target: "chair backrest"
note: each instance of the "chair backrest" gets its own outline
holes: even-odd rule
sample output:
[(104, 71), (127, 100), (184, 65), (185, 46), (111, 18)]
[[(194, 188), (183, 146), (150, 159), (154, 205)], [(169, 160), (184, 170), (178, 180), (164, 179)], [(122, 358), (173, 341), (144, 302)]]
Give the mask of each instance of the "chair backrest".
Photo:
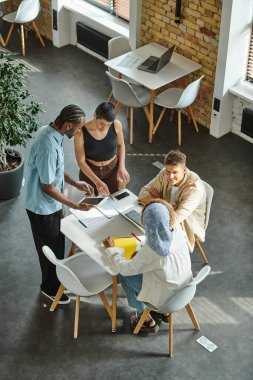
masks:
[(200, 87), (200, 83), (204, 75), (198, 79), (189, 84), (184, 90), (175, 108), (185, 108), (191, 105), (195, 100), (198, 94), (199, 89)]
[[(69, 185), (67, 185), (64, 190), (64, 195), (71, 200), (75, 202), (79, 202), (85, 195), (83, 191), (79, 190), (73, 186)], [(63, 208), (64, 216), (67, 216), (72, 213), (69, 211), (69, 207), (65, 205), (63, 205)]]
[(122, 79), (116, 77), (107, 71), (106, 70), (106, 74), (109, 78), (111, 83), (112, 88), (112, 92), (115, 100), (123, 105), (130, 107), (138, 108), (139, 107), (143, 107), (144, 104), (141, 101), (129, 83)]
[[(110, 60), (126, 53), (130, 51), (131, 51), (131, 47), (130, 47), (128, 38), (123, 36), (119, 36), (113, 38), (108, 41), (108, 59)], [(114, 70), (109, 68), (108, 70), (112, 75), (117, 76), (117, 71)]]
[(171, 313), (178, 311), (185, 307), (193, 298), (195, 294), (196, 290), (196, 286), (205, 279), (205, 277), (209, 274), (211, 270), (211, 266), (205, 265), (199, 272), (196, 277), (192, 279), (192, 281), (181, 287), (174, 296), (167, 301), (163, 306), (159, 308), (159, 312), (164, 314)]
[(210, 211), (213, 197), (214, 191), (212, 187), (207, 183), (204, 181), (202, 181), (205, 187), (206, 191), (206, 197), (207, 195), (206, 202), (206, 206), (205, 223), (205, 229), (207, 228), (209, 221)]
[(23, 0), (19, 6), (15, 19), (14, 23), (25, 23), (33, 21), (38, 15), (40, 11), (40, 1), (38, 0)]
[(58, 260), (51, 249), (47, 246), (43, 246), (42, 249), (43, 252), (48, 259), (48, 260), (52, 262), (56, 267), (57, 276), (64, 287), (66, 288), (74, 294), (79, 295), (86, 296), (93, 295), (87, 291), (79, 280), (76, 276), (72, 271), (72, 270), (62, 263), (61, 260)]

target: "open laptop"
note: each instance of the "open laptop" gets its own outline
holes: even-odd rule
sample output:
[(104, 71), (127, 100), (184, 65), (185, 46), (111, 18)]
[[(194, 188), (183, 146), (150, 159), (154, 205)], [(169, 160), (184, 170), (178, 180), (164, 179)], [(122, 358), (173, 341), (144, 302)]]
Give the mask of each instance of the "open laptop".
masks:
[(108, 198), (108, 203), (121, 215), (136, 226), (142, 230), (143, 230), (143, 226), (141, 222), (141, 216), (142, 206), (136, 202), (136, 196), (132, 194), (126, 188), (125, 190), (114, 193), (113, 198), (114, 200), (112, 201)]
[(175, 46), (174, 44), (172, 47), (171, 47), (167, 50), (159, 57), (151, 56), (148, 58), (141, 64), (137, 67), (137, 69), (148, 72), (152, 73), (156, 73), (160, 71), (164, 66), (170, 62)]

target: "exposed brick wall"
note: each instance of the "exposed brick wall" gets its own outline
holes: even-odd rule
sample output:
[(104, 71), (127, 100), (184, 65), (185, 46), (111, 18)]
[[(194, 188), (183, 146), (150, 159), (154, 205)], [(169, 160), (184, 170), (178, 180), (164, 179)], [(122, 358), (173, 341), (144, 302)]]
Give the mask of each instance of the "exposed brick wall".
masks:
[[(51, 40), (52, 40), (52, 27), (51, 4), (51, 0), (40, 0), (41, 8), (41, 10), (36, 20), (36, 24), (39, 29), (40, 33), (45, 37)], [(18, 7), (20, 3), (20, 0), (11, 0), (6, 6), (6, 10), (9, 11), (15, 11)], [(12, 7), (12, 9), (9, 8)]]
[[(197, 121), (209, 128), (210, 124), (212, 103), (215, 75), (219, 36), (222, 0), (181, 0), (181, 20), (179, 25), (174, 22), (175, 14), (176, 0), (143, 0), (142, 9), (141, 43), (145, 44), (153, 41), (159, 43), (164, 46), (176, 45), (176, 52), (201, 64), (203, 68), (195, 74), (195, 78), (203, 74), (205, 75), (197, 100), (193, 106)], [(183, 85), (182, 81), (178, 81), (176, 85)], [(175, 86), (175, 81), (172, 85)]]

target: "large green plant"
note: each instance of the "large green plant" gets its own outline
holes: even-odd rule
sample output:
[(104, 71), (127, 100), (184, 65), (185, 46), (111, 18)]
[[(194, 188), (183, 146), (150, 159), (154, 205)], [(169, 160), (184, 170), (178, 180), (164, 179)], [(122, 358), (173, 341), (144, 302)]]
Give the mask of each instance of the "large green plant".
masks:
[(5, 149), (6, 146), (11, 146), (20, 145), (25, 147), (28, 141), (28, 139), (32, 137), (32, 133), (38, 129), (40, 125), (37, 118), (38, 113), (42, 111), (40, 104), (29, 99), (31, 95), (26, 86), (27, 74), (28, 67), (24, 64), (17, 61), (13, 54), (2, 52), (0, 54), (0, 170), (3, 171), (7, 169), (7, 161)]

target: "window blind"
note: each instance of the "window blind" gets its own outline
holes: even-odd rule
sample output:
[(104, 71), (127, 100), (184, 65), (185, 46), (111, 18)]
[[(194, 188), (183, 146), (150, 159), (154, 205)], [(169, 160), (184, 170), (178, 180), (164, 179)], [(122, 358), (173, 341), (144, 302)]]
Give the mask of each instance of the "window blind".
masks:
[(118, 16), (129, 21), (130, 7), (130, 0), (116, 0), (114, 1), (115, 5), (115, 12), (116, 16)]
[(253, 82), (253, 28), (252, 31), (250, 43), (249, 53), (247, 69), (247, 75), (246, 79), (251, 82)]
[(118, 17), (120, 17), (128, 21), (129, 21), (130, 7), (130, 0), (85, 0), (113, 14)]

